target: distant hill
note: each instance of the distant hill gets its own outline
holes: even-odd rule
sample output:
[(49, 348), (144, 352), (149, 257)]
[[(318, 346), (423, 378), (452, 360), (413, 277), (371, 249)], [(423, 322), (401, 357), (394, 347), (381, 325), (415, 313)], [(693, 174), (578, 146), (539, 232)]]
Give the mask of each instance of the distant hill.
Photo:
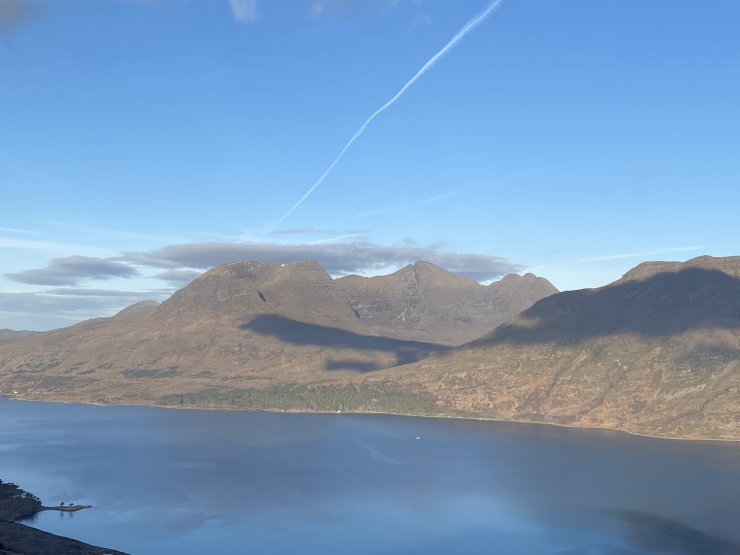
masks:
[(137, 303), (113, 317), (90, 320), (69, 327), (19, 338), (0, 344), (0, 375), (5, 391), (18, 391), (17, 396), (61, 400), (152, 403), (168, 392), (207, 388), (265, 387), (275, 384), (345, 382), (356, 375), (418, 360), (474, 338), (543, 297), (556, 291), (546, 280), (532, 276), (511, 276), (487, 287), (428, 263), (418, 263), (386, 277), (332, 279), (317, 263), (271, 264), (245, 262), (221, 265), (205, 273), (159, 305), (152, 302)]
[(417, 262), (387, 276), (370, 277), (348, 276), (336, 280), (336, 284), (346, 295), (359, 318), (374, 330), (387, 335), (457, 345), (470, 341), (489, 331), (512, 315), (519, 313), (539, 300), (558, 291), (548, 280), (529, 274), (522, 276), (511, 274), (488, 286), (454, 274), (427, 262)]
[(431, 402), (439, 412), (582, 426), (618, 428), (634, 432), (679, 437), (740, 439), (740, 257), (718, 258), (702, 257), (683, 263), (642, 263), (621, 279), (605, 287), (560, 293), (547, 297), (483, 337), (440, 356), (369, 376), (367, 380), (399, 386)]
[(134, 304), (122, 310), (112, 317), (115, 320), (121, 321), (122, 320), (133, 320), (153, 314), (160, 305), (156, 301), (146, 300)]
[(16, 331), (8, 329), (0, 329), (0, 343), (30, 337), (39, 332), (27, 331)]

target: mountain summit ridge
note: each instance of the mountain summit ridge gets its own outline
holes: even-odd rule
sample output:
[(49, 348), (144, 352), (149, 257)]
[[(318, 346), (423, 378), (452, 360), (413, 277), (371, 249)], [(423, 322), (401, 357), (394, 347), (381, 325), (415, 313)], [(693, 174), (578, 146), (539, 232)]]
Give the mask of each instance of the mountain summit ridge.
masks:
[(538, 300), (558, 291), (548, 280), (531, 275), (523, 276), (509, 274), (487, 286), (466, 277), (455, 274), (429, 262), (421, 261), (412, 265), (408, 265), (389, 275), (368, 277), (354, 275), (337, 278), (336, 283), (343, 290), (358, 317), (370, 325), (391, 334), (413, 333), (414, 339), (427, 340), (433, 338), (448, 345), (458, 345), (474, 339), (505, 320), (510, 315), (516, 314)]
[[(372, 314), (351, 299), (363, 298), (363, 289), (355, 289), (350, 278), (333, 279), (318, 263), (309, 261), (286, 264), (247, 261), (222, 265), (209, 270), (159, 304), (144, 301), (123, 310), (111, 318), (99, 318), (31, 336), (10, 334), (0, 344), (0, 375), (7, 386), (23, 395), (49, 398), (150, 403), (160, 395), (171, 392), (174, 383), (183, 388), (266, 386), (277, 383), (308, 383), (346, 380), (358, 374), (414, 361), (444, 351), (479, 335), (555, 289), (551, 287), (531, 290), (527, 282), (503, 294), (426, 262), (413, 265), (387, 277), (357, 278), (356, 284), (377, 283), (392, 291)], [(455, 318), (456, 313), (439, 309), (440, 298), (447, 296), (467, 306), (479, 304), (475, 322)]]

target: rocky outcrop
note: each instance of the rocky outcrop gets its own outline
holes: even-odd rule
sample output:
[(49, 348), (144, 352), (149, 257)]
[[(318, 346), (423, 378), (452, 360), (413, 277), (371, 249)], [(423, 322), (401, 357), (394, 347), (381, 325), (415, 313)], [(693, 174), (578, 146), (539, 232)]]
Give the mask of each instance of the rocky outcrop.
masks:
[(93, 546), (68, 538), (59, 536), (17, 523), (12, 522), (0, 521), (0, 555), (126, 555), (122, 552)]
[(363, 277), (354, 275), (337, 279), (336, 284), (344, 293), (359, 319), (370, 328), (386, 335), (442, 343), (448, 345), (459, 345), (479, 337), (510, 317), (529, 307), (538, 300), (557, 292), (556, 288), (545, 279), (529, 274), (522, 276), (511, 274), (487, 286), (454, 274), (427, 262), (417, 262), (387, 276)]

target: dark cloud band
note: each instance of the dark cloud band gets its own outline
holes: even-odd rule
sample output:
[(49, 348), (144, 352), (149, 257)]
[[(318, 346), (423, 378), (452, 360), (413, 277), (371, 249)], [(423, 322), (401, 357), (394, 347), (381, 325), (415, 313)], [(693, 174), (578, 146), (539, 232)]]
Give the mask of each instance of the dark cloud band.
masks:
[(155, 277), (174, 287), (182, 287), (195, 278), (203, 271), (224, 263), (252, 260), (271, 263), (287, 263), (305, 260), (316, 261), (332, 275), (384, 273), (419, 260), (429, 261), (456, 273), (480, 281), (495, 279), (505, 274), (520, 271), (520, 267), (501, 257), (480, 254), (447, 252), (440, 245), (421, 246), (409, 241), (399, 246), (383, 246), (368, 242), (286, 244), (264, 243), (227, 243), (217, 242), (170, 245), (157, 250), (127, 253), (114, 259), (77, 256), (52, 259), (45, 268), (27, 270), (7, 275), (10, 279), (24, 283), (56, 286), (55, 288), (33, 293), (0, 293), (0, 328), (7, 326), (17, 329), (46, 329), (63, 326), (88, 318), (109, 315), (135, 302), (146, 299), (162, 300), (171, 293), (170, 289), (119, 291), (75, 286), (85, 280), (137, 276), (136, 266), (161, 269)]
[(129, 265), (124, 263), (102, 258), (78, 256), (52, 259), (45, 268), (25, 270), (20, 272), (6, 274), (6, 277), (14, 281), (28, 284), (39, 285), (65, 286), (76, 285), (83, 279), (107, 279), (115, 277), (122, 277), (126, 278), (138, 275), (137, 271)]
[[(208, 242), (167, 246), (153, 251), (127, 253), (117, 260), (131, 264), (174, 270), (185, 268), (204, 270), (221, 264), (249, 260), (273, 263), (288, 263), (306, 260), (316, 261), (332, 275), (341, 275), (355, 273), (366, 273), (423, 260), (437, 264), (455, 273), (480, 281), (498, 278), (505, 274), (518, 271), (520, 267), (501, 257), (480, 254), (445, 252), (438, 246), (420, 246), (412, 244), (397, 246), (382, 246), (367, 242), (319, 244), (228, 243)], [(173, 275), (164, 272), (158, 276), (170, 281)]]

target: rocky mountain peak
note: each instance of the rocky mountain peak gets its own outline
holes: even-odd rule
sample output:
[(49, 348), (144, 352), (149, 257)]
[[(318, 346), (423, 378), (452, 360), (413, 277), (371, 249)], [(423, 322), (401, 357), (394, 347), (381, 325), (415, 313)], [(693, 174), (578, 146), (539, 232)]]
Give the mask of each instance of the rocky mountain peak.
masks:
[(326, 319), (342, 322), (357, 319), (344, 301), (333, 280), (318, 263), (309, 261), (293, 263), (267, 263), (248, 261), (222, 265), (208, 271), (185, 287), (175, 293), (161, 305), (160, 313), (177, 312), (206, 312), (223, 316), (247, 317), (259, 314), (272, 313), (308, 322)]

